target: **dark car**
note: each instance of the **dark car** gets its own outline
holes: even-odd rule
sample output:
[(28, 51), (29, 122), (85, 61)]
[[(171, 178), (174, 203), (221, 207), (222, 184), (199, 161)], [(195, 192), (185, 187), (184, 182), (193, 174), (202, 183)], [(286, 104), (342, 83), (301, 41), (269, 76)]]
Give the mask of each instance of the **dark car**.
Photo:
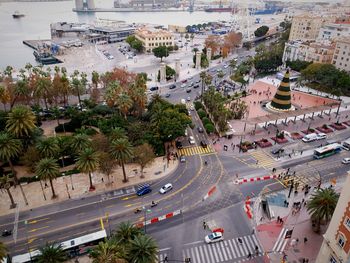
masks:
[(189, 93), (191, 92), (191, 89), (186, 89), (186, 92)]
[(184, 83), (187, 83), (187, 79), (185, 79), (180, 82)]
[(174, 84), (170, 86), (169, 89), (175, 89), (176, 87), (176, 85)]
[(159, 89), (159, 87), (158, 87), (154, 86), (156, 87), (152, 87), (151, 86), (150, 91), (155, 91)]
[(200, 143), (203, 148), (207, 148), (207, 142), (203, 140), (200, 142)]
[(181, 142), (180, 141), (176, 141), (176, 146), (178, 149), (182, 149), (183, 147)]
[(140, 196), (144, 195), (151, 192), (152, 190), (149, 184), (144, 184), (146, 185), (142, 185), (138, 187), (137, 191), (137, 195)]
[(199, 133), (203, 133), (204, 132), (203, 128), (199, 126), (197, 129)]
[(193, 89), (194, 88), (195, 89), (199, 88), (199, 85), (194, 85)]
[(270, 152), (275, 155), (277, 154), (281, 154), (285, 151), (284, 150), (283, 148), (278, 148), (274, 149)]
[(12, 236), (10, 235), (12, 235), (12, 231), (10, 230), (6, 230), (2, 231), (2, 237)]

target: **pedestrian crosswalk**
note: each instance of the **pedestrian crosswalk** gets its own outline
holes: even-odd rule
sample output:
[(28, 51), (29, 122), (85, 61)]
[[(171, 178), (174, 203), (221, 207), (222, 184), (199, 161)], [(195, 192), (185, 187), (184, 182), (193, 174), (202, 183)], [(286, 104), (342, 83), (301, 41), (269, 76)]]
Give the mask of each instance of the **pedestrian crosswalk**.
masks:
[(157, 258), (157, 262), (161, 263), (166, 262), (165, 259), (167, 257), (167, 253), (160, 253)]
[[(196, 244), (196, 246), (186, 247), (182, 250), (182, 258), (191, 258), (191, 263), (207, 263), (230, 262), (238, 262), (245, 261), (248, 257), (249, 253), (253, 256), (259, 256), (263, 255), (263, 250), (255, 235), (256, 234), (239, 237), (243, 241), (241, 245), (237, 238), (222, 241), (210, 244), (202, 243)], [(256, 245), (258, 249), (256, 254)]]
[(193, 155), (208, 154), (213, 153), (216, 151), (211, 147), (213, 146), (209, 145), (205, 148), (200, 146), (186, 147), (178, 150), (179, 155), (191, 156)]
[(276, 162), (275, 161), (271, 156), (264, 152), (259, 150), (255, 151), (250, 152), (250, 154), (256, 161), (256, 165), (262, 167), (266, 169), (270, 169), (274, 167)]
[(282, 253), (284, 250), (287, 244), (289, 239), (285, 239), (286, 232), (289, 230), (286, 228), (282, 228), (282, 229), (274, 246), (272, 249), (273, 252)]
[(319, 176), (316, 171), (304, 170), (299, 174), (293, 175), (281, 180), (285, 187), (289, 187), (293, 179), (294, 187), (296, 183), (297, 185), (297, 189), (301, 189), (306, 185), (310, 185), (314, 184), (319, 181)]

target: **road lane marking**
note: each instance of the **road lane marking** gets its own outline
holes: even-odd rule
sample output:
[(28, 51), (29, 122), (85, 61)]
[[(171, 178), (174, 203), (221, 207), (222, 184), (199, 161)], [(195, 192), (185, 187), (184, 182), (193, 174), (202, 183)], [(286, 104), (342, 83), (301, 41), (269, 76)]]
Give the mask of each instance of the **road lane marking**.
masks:
[(158, 251), (160, 252), (170, 250), (172, 248), (170, 247), (166, 248), (160, 249)]
[(27, 243), (28, 244), (30, 244), (34, 241), (38, 239), (39, 238), (34, 238), (36, 237), (29, 239)]
[(37, 228), (27, 231), (30, 233), (35, 232), (39, 230), (49, 228), (49, 226), (45, 226), (43, 227)]
[(124, 207), (129, 207), (137, 205), (139, 205), (143, 202), (135, 202), (137, 203), (133, 203), (124, 205)]
[(33, 224), (43, 221), (50, 219), (51, 218), (47, 217), (45, 218), (37, 219), (30, 221), (28, 221), (28, 224)]
[(125, 201), (123, 200), (128, 200), (134, 198), (138, 197), (136, 196), (138, 195), (131, 195), (133, 196), (128, 196), (121, 199), (121, 200)]
[(195, 241), (193, 242), (184, 244), (184, 246), (192, 245), (196, 244), (203, 243), (203, 241)]

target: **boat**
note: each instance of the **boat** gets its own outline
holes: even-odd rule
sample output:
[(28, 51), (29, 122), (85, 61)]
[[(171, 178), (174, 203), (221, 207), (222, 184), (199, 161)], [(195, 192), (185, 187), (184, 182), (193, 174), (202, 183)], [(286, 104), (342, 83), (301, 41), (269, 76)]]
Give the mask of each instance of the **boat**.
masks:
[(13, 18), (20, 18), (26, 16), (18, 11), (15, 11), (13, 15), (12, 14)]
[(61, 61), (54, 57), (51, 53), (47, 52), (40, 52), (35, 50), (33, 53), (33, 54), (38, 62), (44, 65), (47, 65), (61, 63)]
[(218, 8), (212, 7), (207, 7), (209, 8), (204, 8), (204, 11), (207, 12), (234, 12), (235, 10), (234, 8), (230, 7), (216, 7)]

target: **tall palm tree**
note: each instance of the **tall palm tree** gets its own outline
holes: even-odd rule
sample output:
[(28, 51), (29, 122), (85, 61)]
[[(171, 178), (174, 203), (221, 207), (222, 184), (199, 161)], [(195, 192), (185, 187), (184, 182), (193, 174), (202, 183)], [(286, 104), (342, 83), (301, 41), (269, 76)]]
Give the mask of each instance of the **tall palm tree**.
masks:
[(132, 106), (133, 104), (133, 102), (129, 95), (125, 93), (121, 93), (123, 94), (120, 94), (116, 102), (117, 106), (117, 107), (124, 116), (125, 120), (127, 115), (127, 114)]
[(323, 221), (328, 222), (331, 218), (333, 214), (337, 204), (339, 196), (333, 189), (326, 188), (324, 189), (320, 189), (314, 194), (312, 196), (307, 204), (307, 209), (310, 214), (313, 221), (315, 225), (315, 231), (318, 232), (320, 231), (320, 226), (322, 222)]
[(12, 159), (16, 157), (20, 154), (22, 147), (21, 141), (10, 136), (8, 133), (4, 132), (0, 132), (0, 160), (4, 161), (9, 163), (13, 176), (14, 174), (15, 182), (18, 183), (18, 178), (17, 178), (15, 169), (11, 160)]
[(115, 141), (115, 140), (124, 138), (125, 139), (127, 138), (126, 133), (124, 129), (119, 127), (115, 127), (117, 128), (112, 129), (109, 134), (109, 140), (111, 141)]
[(24, 106), (20, 105), (13, 108), (10, 112), (7, 119), (6, 124), (6, 128), (9, 133), (14, 135), (16, 138), (27, 137), (36, 126), (35, 124), (36, 120), (36, 118), (33, 112), (28, 108)]
[(127, 222), (123, 222), (119, 224), (117, 230), (113, 233), (112, 238), (114, 240), (124, 246), (130, 243), (130, 241), (134, 239), (137, 236), (142, 234), (142, 230), (136, 227), (130, 222), (129, 221)]
[(72, 148), (75, 154), (78, 154), (83, 150), (91, 147), (91, 142), (89, 139), (88, 135), (84, 134), (77, 134), (73, 136), (71, 144), (71, 148)]
[[(4, 176), (0, 177), (0, 188), (5, 190), (9, 196), (11, 203), (10, 209), (11, 207), (11, 209), (16, 207), (16, 203), (15, 203), (12, 195), (10, 191), (11, 185), (12, 187), (13, 179), (11, 178), (7, 175), (2, 175)], [(0, 248), (0, 252), (1, 254), (1, 250)], [(1, 255), (0, 258), (1, 260)]]
[(123, 259), (125, 255), (122, 247), (117, 244), (114, 240), (107, 240), (104, 242), (100, 242), (97, 247), (93, 249), (90, 253), (89, 257), (93, 259), (92, 263), (122, 263), (127, 262)]
[(44, 158), (39, 161), (37, 165), (35, 170), (36, 174), (40, 179), (41, 180), (49, 180), (52, 192), (52, 198), (56, 198), (57, 196), (54, 189), (53, 184), (53, 179), (54, 179), (60, 175), (59, 166), (54, 158)]
[(58, 263), (65, 262), (67, 259), (67, 255), (64, 251), (62, 247), (62, 244), (47, 243), (44, 247), (39, 248), (40, 253), (39, 255), (35, 257), (35, 262), (42, 263)]
[(94, 149), (90, 148), (86, 148), (80, 152), (80, 154), (78, 157), (76, 165), (79, 170), (84, 173), (86, 173), (89, 175), (90, 187), (90, 191), (94, 190), (95, 188), (93, 185), (92, 180), (91, 173), (97, 170), (98, 169), (99, 161), (99, 156), (97, 152)]
[(117, 160), (122, 167), (124, 177), (123, 182), (127, 182), (128, 180), (126, 176), (125, 167), (125, 162), (126, 162), (131, 159), (133, 155), (132, 151), (132, 147), (130, 143), (127, 139), (121, 138), (123, 139), (119, 139), (112, 141), (110, 148), (111, 155)]
[(2, 259), (6, 257), (7, 255), (7, 250), (6, 245), (2, 242), (0, 242), (0, 259)]
[(40, 154), (42, 158), (48, 158), (57, 156), (60, 150), (57, 139), (54, 137), (50, 137), (48, 138), (43, 138), (37, 142), (36, 147)]
[(99, 73), (95, 71), (93, 71), (92, 74), (91, 80), (95, 87), (96, 89), (98, 86), (98, 82), (99, 84), (100, 78)]
[(10, 97), (10, 93), (8, 91), (4, 86), (0, 85), (0, 102), (3, 103), (4, 107), (4, 109), (5, 113), (7, 109), (6, 108), (6, 104), (10, 102), (11, 101)]
[(138, 263), (145, 263), (156, 262), (157, 260), (158, 248), (156, 243), (153, 238), (147, 235), (138, 235), (134, 239), (130, 241), (130, 244), (127, 251), (128, 252), (128, 256), (129, 262)]

